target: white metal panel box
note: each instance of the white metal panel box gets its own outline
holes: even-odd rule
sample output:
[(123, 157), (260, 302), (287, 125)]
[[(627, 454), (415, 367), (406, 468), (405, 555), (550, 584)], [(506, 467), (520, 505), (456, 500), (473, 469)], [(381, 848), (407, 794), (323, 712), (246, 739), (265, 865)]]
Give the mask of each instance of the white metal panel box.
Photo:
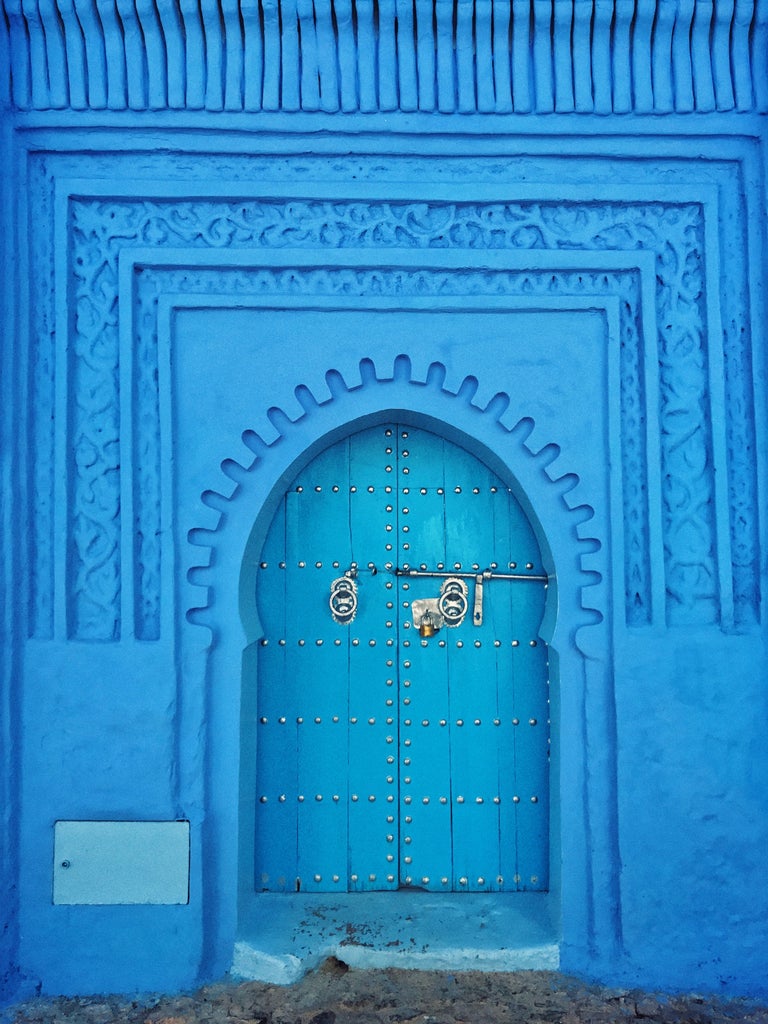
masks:
[(188, 821), (56, 821), (54, 830), (53, 904), (187, 904), (189, 900), (190, 829)]

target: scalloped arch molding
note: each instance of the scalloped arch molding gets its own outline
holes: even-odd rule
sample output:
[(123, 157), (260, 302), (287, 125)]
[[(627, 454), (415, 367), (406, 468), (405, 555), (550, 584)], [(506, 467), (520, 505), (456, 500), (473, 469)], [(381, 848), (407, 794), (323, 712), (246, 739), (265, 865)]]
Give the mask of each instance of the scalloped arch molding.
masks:
[(558, 583), (547, 619), (547, 638), (558, 650), (557, 625), (570, 634), (601, 621), (609, 614), (605, 597), (594, 590), (608, 573), (600, 555), (601, 541), (588, 525), (595, 515), (593, 507), (579, 500), (579, 475), (559, 464), (560, 447), (554, 438), (544, 439), (531, 418), (523, 417), (510, 426), (500, 423), (510, 404), (510, 395), (498, 391), (483, 408), (474, 403), (479, 381), (466, 376), (456, 392), (445, 387), (446, 367), (437, 361), (430, 364), (423, 380), (413, 380), (410, 358), (398, 355), (390, 372), (383, 368), (379, 377), (372, 358), (360, 360), (358, 379), (348, 384), (337, 371), (328, 371), (323, 379), (330, 397), (316, 396), (303, 382), (293, 391), (304, 412), (294, 419), (283, 410), (272, 406), (266, 415), (277, 434), (269, 443), (251, 429), (242, 435), (250, 460), (234, 452), (220, 464), (229, 486), (204, 491), (201, 502), (221, 514), (216, 525), (191, 528), (188, 541), (205, 550), (201, 563), (188, 569), (188, 580), (207, 594), (204, 603), (187, 611), (188, 619), (220, 635), (223, 617), (216, 613), (216, 595), (231, 591), (234, 574), (242, 566), (240, 597), (247, 643), (261, 636), (253, 608), (243, 606), (255, 592), (255, 567), (276, 503), (283, 494), (286, 477), (294, 476), (315, 453), (341, 436), (393, 414), (429, 427), (455, 440), (483, 460), (499, 463), (532, 516), (548, 559), (548, 567)]
[[(272, 502), (301, 462), (341, 433), (394, 409), (456, 437), (517, 484), (531, 506), (559, 581), (548, 619), (560, 679), (555, 728), (560, 882), (553, 893), (561, 965), (605, 982), (766, 994), (764, 849), (768, 848), (768, 756), (765, 751), (766, 433), (766, 103), (766, 3), (749, 0), (530, 0), (395, 4), (375, 0), (176, 4), (174, 0), (3, 0), (0, 22), (1, 139), (0, 236), (7, 286), (0, 294), (4, 400), (0, 407), (3, 502), (0, 685), (0, 965), (0, 998), (35, 992), (181, 989), (222, 976), (244, 931), (237, 918), (241, 755), (246, 746), (255, 619), (240, 601)], [(189, 904), (52, 905), (55, 821), (190, 822)]]

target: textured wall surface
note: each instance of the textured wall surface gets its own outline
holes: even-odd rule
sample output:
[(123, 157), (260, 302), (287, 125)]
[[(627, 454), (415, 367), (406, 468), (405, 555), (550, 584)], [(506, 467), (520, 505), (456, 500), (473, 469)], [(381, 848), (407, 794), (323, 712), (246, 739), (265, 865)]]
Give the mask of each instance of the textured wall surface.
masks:
[[(766, 582), (765, 487), (765, 13), (763, 3), (507, 3), (511, 35), (496, 6), (436, 7), (419, 30), (421, 6), (356, 5), (351, 32), (339, 4), (287, 10), (260, 6), (6, 3), (0, 27), (3, 170), (2, 409), (2, 620), (0, 766), (3, 993), (180, 988), (224, 974), (241, 933), (237, 888), (252, 850), (237, 843), (256, 793), (246, 774), (254, 688), (255, 566), (275, 502), (298, 466), (353, 425), (393, 412), (442, 430), (516, 481), (526, 496), (558, 582), (545, 627), (557, 660), (553, 785), (562, 967), (618, 983), (766, 993), (764, 851), (768, 842), (764, 596)], [(81, 906), (52, 904), (55, 821), (177, 821), (190, 822), (189, 905)]]
[(471, 113), (547, 112), (648, 113), (766, 110), (768, 81), (764, 58), (768, 36), (768, 10), (763, 0), (417, 0), (204, 0), (200, 3), (171, 0), (6, 0), (13, 103), (24, 109), (179, 109), (221, 111), (431, 111)]

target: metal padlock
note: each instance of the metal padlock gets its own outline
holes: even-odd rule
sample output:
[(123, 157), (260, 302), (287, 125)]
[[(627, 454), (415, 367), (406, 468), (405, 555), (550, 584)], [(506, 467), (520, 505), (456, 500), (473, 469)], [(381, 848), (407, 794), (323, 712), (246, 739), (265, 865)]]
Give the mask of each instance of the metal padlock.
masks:
[(420, 621), (419, 628), (419, 635), (423, 638), (428, 638), (434, 636), (437, 631), (437, 627), (429, 610), (426, 610)]

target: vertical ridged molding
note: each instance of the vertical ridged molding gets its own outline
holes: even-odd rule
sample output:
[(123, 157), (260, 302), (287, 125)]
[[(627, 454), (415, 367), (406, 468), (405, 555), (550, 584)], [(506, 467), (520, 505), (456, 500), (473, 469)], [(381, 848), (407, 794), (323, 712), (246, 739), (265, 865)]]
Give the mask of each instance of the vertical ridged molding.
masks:
[(107, 81), (105, 40), (101, 25), (95, 6), (94, 0), (75, 0), (75, 8), (82, 30), (85, 43), (86, 71), (86, 79), (88, 83), (88, 106), (94, 109), (102, 109), (107, 107)]
[[(409, 112), (417, 110), (419, 105), (418, 94), (417, 55), (416, 43), (415, 6), (412, 0), (396, 0), (396, 13), (398, 24), (398, 70), (400, 101), (400, 109)], [(351, 109), (344, 102), (342, 96), (342, 109), (346, 110)], [(344, 5), (345, 13), (349, 8), (349, 2)]]
[(672, 62), (675, 93), (675, 108), (678, 112), (687, 113), (694, 110), (694, 98), (692, 64), (690, 42), (695, 0), (678, 0), (678, 7), (672, 39)]
[(127, 105), (130, 109), (137, 110), (146, 109), (148, 105), (145, 87), (147, 76), (147, 54), (144, 44), (144, 36), (140, 25), (134, 0), (117, 0), (119, 14), (124, 36), (123, 42), (125, 50)]
[(122, 34), (122, 22), (119, 17), (115, 0), (96, 0), (98, 15), (104, 30), (104, 45), (106, 57), (107, 105), (110, 110), (119, 110), (126, 108), (127, 98), (125, 49)]
[(514, 109), (515, 113), (526, 113), (534, 110), (530, 16), (528, 0), (513, 0), (513, 18), (512, 33), (513, 37), (512, 60), (512, 86)]
[(432, 26), (432, 0), (415, 0), (416, 20), (416, 34), (419, 106), (419, 110), (429, 112), (435, 110), (436, 100), (436, 62), (434, 38)]
[(69, 92), (67, 76), (67, 63), (65, 39), (62, 20), (53, 0), (39, 0), (38, 6), (43, 27), (48, 59), (49, 100), (51, 108), (58, 109), (66, 108), (69, 104)]
[[(559, 112), (568, 112), (574, 109), (572, 50), (573, 48), (572, 32), (573, 26), (573, 0), (554, 0), (554, 19), (553, 28), (555, 109)], [(540, 60), (546, 61), (546, 47), (542, 45), (540, 49)], [(541, 4), (542, 10), (546, 11), (546, 4)], [(542, 25), (541, 30), (543, 35), (546, 27)]]
[(613, 0), (595, 0), (594, 8), (592, 47), (593, 108), (595, 113), (605, 115), (612, 112), (611, 29), (614, 12)]
[(634, 14), (634, 0), (615, 0), (613, 40), (612, 50), (613, 54), (613, 113), (629, 113), (632, 109), (632, 78), (633, 74), (632, 53), (632, 26)]
[(70, 107), (76, 110), (85, 109), (88, 105), (86, 62), (86, 55), (85, 44), (81, 27), (77, 17), (73, 0), (58, 0), (58, 8), (64, 28), (64, 37), (66, 53), (65, 58), (65, 65), (68, 76), (68, 94)]
[(715, 10), (714, 29), (712, 41), (712, 60), (717, 110), (725, 111), (730, 110), (734, 108), (734, 94), (731, 70), (731, 58), (730, 45), (732, 21), (735, 11), (734, 0), (718, 0)]
[(592, 68), (591, 45), (594, 13), (591, 0), (574, 0), (574, 16), (572, 53), (574, 104), (576, 111), (585, 113), (594, 111), (593, 79), (595, 75)]
[(554, 14), (550, 0), (533, 0), (533, 33), (532, 54), (533, 58), (535, 107), (536, 111), (546, 113), (554, 111), (553, 54), (552, 38)]
[(768, 103), (766, 0), (260, 0), (81, 0), (0, 0), (6, 10), (11, 39), (5, 89), (19, 109), (179, 109), (353, 112), (438, 111), (442, 113), (672, 113), (765, 110)]
[(693, 77), (693, 87), (696, 109), (700, 111), (709, 112), (715, 109), (714, 83), (712, 73), (712, 54), (710, 45), (714, 10), (712, 0), (696, 0), (691, 35), (691, 46)]
[(674, 100), (672, 74), (672, 41), (677, 3), (673, 2), (659, 5), (655, 27), (653, 49), (652, 82), (655, 110), (660, 113), (671, 112), (674, 108)]
[(758, 112), (768, 112), (768, 59), (766, 55), (768, 51), (768, 0), (755, 0), (754, 27), (752, 43), (752, 68), (755, 96), (755, 106)]

